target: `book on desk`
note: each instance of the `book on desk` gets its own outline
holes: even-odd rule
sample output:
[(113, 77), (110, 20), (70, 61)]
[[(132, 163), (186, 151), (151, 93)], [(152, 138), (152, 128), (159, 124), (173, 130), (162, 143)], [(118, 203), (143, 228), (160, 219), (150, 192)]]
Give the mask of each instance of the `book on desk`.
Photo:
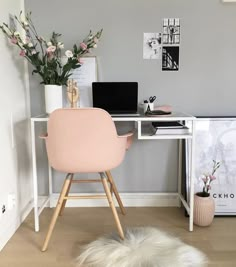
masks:
[(154, 121), (156, 122), (152, 122), (152, 125), (151, 123), (153, 130), (153, 135), (164, 134), (188, 134), (189, 132), (189, 128), (180, 122), (178, 121)]

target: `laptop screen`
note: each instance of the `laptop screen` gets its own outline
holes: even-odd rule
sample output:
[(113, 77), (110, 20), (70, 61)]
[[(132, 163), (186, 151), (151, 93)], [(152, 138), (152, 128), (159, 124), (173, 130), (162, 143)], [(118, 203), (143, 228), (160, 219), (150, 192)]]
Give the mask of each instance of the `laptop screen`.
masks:
[(94, 107), (102, 108), (111, 114), (116, 114), (137, 113), (138, 103), (138, 82), (93, 82), (92, 84), (93, 106)]

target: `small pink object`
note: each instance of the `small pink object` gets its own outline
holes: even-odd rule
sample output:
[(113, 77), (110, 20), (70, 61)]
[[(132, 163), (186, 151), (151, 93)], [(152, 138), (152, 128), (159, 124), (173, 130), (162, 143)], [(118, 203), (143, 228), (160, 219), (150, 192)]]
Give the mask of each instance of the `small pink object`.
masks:
[(153, 109), (156, 110), (160, 110), (166, 112), (172, 112), (172, 107), (169, 105), (163, 105), (161, 106), (157, 106)]
[(84, 50), (88, 49), (87, 48), (87, 46), (83, 41), (81, 44), (80, 42), (80, 47)]
[(11, 37), (11, 43), (16, 44), (17, 43), (17, 39), (13, 37), (12, 39)]
[(20, 56), (24, 57), (26, 54), (27, 53), (23, 50), (21, 50), (19, 54)]

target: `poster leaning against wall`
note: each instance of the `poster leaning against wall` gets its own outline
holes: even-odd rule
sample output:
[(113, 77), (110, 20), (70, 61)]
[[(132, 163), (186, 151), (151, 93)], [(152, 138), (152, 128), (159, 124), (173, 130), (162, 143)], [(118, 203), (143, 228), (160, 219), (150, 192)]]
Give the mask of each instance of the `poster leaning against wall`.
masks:
[(221, 165), (215, 174), (216, 178), (212, 183), (210, 192), (215, 201), (216, 207), (215, 215), (236, 215), (236, 117), (214, 117), (208, 118), (200, 117), (196, 120), (195, 131), (195, 186), (195, 192), (201, 191), (203, 184), (201, 177), (204, 173), (210, 173), (213, 165), (213, 160), (220, 161)]

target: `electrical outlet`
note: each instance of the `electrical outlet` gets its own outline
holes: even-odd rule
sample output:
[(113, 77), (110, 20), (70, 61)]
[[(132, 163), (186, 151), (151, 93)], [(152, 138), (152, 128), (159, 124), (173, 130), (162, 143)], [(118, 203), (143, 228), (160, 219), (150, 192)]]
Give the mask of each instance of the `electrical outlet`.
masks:
[(4, 214), (6, 210), (6, 206), (4, 204), (2, 207), (2, 214)]

